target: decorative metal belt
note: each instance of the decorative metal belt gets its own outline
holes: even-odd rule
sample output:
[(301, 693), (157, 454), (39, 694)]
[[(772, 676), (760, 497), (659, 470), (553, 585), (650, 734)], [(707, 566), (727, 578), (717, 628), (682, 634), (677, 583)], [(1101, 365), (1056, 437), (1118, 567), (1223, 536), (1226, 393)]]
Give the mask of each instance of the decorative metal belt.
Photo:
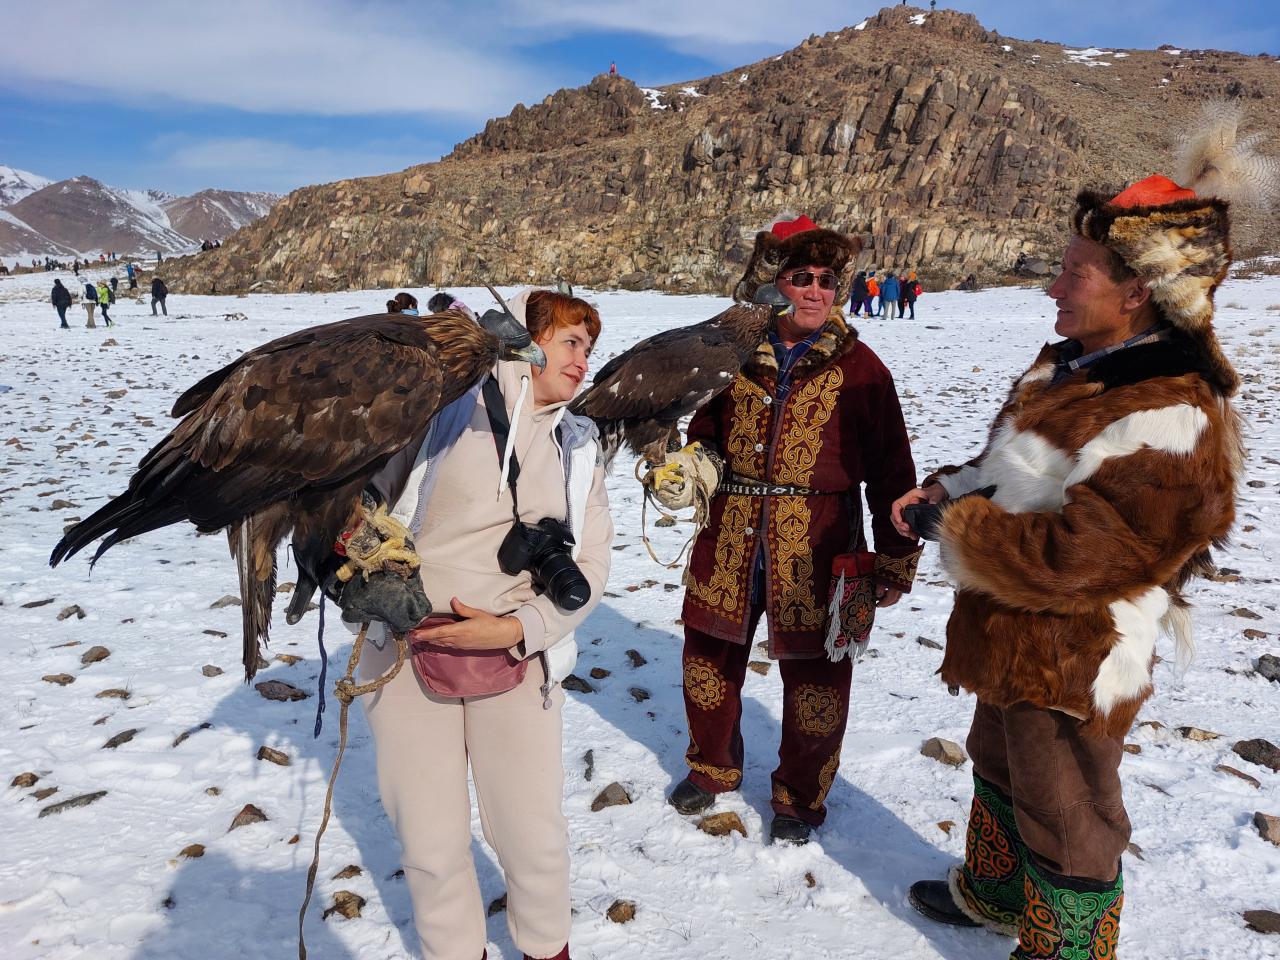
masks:
[(823, 491), (791, 485), (768, 484), (758, 481), (733, 475), (719, 486), (717, 492), (725, 494), (753, 496), (803, 496), (834, 495), (840, 491)]

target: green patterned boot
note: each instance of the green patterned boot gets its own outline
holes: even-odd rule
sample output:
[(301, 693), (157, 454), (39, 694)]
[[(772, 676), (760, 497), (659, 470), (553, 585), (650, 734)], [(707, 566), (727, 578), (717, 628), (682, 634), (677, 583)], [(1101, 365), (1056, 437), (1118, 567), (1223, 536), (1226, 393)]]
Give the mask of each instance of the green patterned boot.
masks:
[(1119, 917), (1123, 903), (1123, 875), (1118, 871), (1115, 881), (1105, 882), (1055, 875), (1029, 860), (1027, 865), (1025, 887), (1027, 905), (1021, 920), (1018, 945), (1009, 960), (1114, 960), (1118, 938)]
[(1030, 855), (1017, 830), (1011, 800), (991, 784), (974, 774), (974, 796), (967, 830), (965, 863), (953, 868), (949, 877), (952, 894), (958, 906), (973, 920), (994, 931), (1016, 937), (1026, 904), (1025, 872)]

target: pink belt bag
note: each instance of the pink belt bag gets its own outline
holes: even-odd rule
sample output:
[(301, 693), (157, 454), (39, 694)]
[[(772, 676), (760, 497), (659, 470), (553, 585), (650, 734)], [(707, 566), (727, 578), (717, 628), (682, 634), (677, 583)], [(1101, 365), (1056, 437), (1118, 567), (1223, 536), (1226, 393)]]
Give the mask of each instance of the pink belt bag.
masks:
[[(435, 693), (448, 698), (465, 698), (500, 694), (515, 688), (525, 679), (529, 661), (516, 659), (505, 649), (481, 650), (463, 650), (414, 639), (415, 630), (408, 635), (415, 674)], [(432, 615), (422, 622), (417, 629), (434, 627), (455, 621), (454, 617)]]

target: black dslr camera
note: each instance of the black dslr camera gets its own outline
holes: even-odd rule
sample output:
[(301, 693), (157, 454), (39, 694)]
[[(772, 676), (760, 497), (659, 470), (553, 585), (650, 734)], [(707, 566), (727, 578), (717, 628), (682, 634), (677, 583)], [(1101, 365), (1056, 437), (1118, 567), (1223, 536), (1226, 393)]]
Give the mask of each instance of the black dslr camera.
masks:
[(557, 607), (569, 612), (577, 610), (586, 604), (590, 598), (590, 585), (570, 554), (576, 540), (564, 522), (551, 518), (543, 518), (536, 526), (516, 521), (498, 549), (498, 563), (503, 572), (513, 576), (527, 569), (532, 574), (535, 584), (546, 593)]

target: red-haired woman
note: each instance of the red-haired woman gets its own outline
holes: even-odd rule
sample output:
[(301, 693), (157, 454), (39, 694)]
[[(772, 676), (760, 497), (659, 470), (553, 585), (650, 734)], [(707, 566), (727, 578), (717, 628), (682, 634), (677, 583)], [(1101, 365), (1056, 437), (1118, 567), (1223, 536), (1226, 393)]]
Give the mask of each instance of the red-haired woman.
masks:
[[(548, 291), (532, 291), (515, 298), (510, 307), (548, 355), (544, 370), (507, 362), (496, 366), (493, 378), (441, 412), (420, 443), (412, 445), (373, 482), (396, 517), (414, 533), (425, 590), (437, 612), (451, 611), (453, 619), (412, 630), (416, 664), (364, 702), (376, 743), (380, 792), (403, 847), (402, 859), (424, 956), (432, 960), (479, 960), (486, 952), (486, 917), (473, 862), (468, 767), (474, 782), (481, 824), (507, 878), (507, 921), (512, 939), (526, 957), (566, 959), (571, 922), (567, 825), (562, 812), (561, 681), (577, 659), (573, 632), (602, 596), (609, 569), (613, 533), (594, 425), (565, 409), (585, 378), (590, 351), (600, 332), (599, 315), (586, 301)], [(393, 662), (393, 645), (385, 644), (362, 662), (365, 678), (384, 672)], [(514, 490), (503, 467), (513, 451), (519, 467)]]

